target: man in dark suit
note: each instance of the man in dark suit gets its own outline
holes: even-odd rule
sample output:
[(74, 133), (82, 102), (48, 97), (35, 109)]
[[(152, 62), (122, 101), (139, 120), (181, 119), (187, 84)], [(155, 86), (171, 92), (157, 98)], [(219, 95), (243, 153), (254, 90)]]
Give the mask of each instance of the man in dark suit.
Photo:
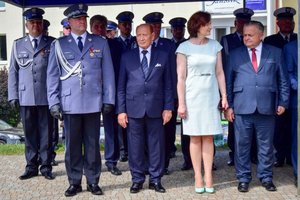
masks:
[[(284, 163), (291, 164), (291, 120), (292, 122), (290, 108), (282, 115), (276, 117), (276, 126), (274, 138), (274, 146), (276, 151), (275, 155), (276, 159), (274, 163), (274, 167), (283, 167)], [(277, 34), (271, 35), (265, 38), (264, 41), (265, 44), (269, 44), (278, 48), (283, 49), (284, 45), (291, 41), (297, 40), (297, 34), (293, 33), (294, 28), (295, 24), (293, 17), (296, 13), (295, 9), (290, 7), (283, 7), (274, 11), (273, 13), (277, 20), (276, 23), (279, 28), (279, 32)]]
[(298, 155), (297, 150), (298, 146), (297, 144), (298, 140), (297, 137), (298, 131), (297, 125), (298, 127), (298, 45), (297, 40), (294, 40), (284, 46), (284, 52), (285, 62), (288, 70), (290, 85), (290, 104), (289, 108), (291, 112), (292, 120), (291, 125), (292, 125), (291, 129), (292, 137), (291, 135), (292, 140), (291, 151), (291, 159), (293, 167), (293, 170), (295, 178), (295, 184), (297, 184), (298, 171)]
[[(122, 48), (122, 53), (123, 53), (136, 47), (137, 47), (136, 41), (136, 37), (131, 36), (133, 17), (134, 19), (134, 15), (132, 12), (128, 11), (124, 11), (124, 12), (119, 13), (116, 18), (118, 21), (118, 27), (120, 31), (120, 36), (116, 38), (115, 38), (120, 44)], [(128, 150), (127, 133), (127, 129), (123, 128), (119, 128), (119, 137), (120, 155), (120, 159), (118, 159), (122, 162), (124, 162), (128, 161)]]
[[(164, 153), (165, 138), (164, 133), (164, 126), (172, 117), (173, 104), (172, 83), (170, 77), (169, 57), (167, 53), (156, 48), (151, 48), (151, 44), (154, 38), (153, 27), (147, 24), (143, 24), (138, 26), (136, 30), (137, 36), (137, 42), (139, 47), (127, 52), (122, 55), (121, 62), (118, 86), (118, 102), (117, 100), (118, 121), (120, 125), (128, 130), (128, 142), (129, 164), (133, 183), (130, 189), (130, 193), (137, 193), (142, 189), (145, 178), (145, 170), (146, 166), (149, 173), (149, 189), (153, 189), (158, 192), (166, 192), (161, 183), (161, 178), (163, 175), (165, 154)], [(145, 155), (145, 148), (146, 146), (148, 155)], [(148, 161), (146, 164), (146, 158)]]
[(64, 11), (64, 15), (68, 18), (69, 24), (71, 28), (71, 34), (68, 36), (63, 36), (52, 43), (47, 74), (47, 86), (49, 106), (52, 116), (59, 119), (64, 119), (64, 127), (66, 134), (65, 139), (66, 143), (65, 160), (66, 169), (70, 186), (65, 192), (65, 196), (73, 196), (82, 191), (81, 183), (83, 171), (87, 180), (87, 190), (96, 195), (104, 194), (98, 184), (101, 172), (101, 159), (99, 141), (100, 119), (100, 111), (103, 110), (103, 113), (110, 113), (115, 102), (115, 90), (114, 71), (108, 44), (104, 38), (91, 34), (86, 31), (87, 25), (87, 14), (88, 6), (84, 4), (73, 4)]
[[(226, 63), (229, 57), (229, 53), (234, 49), (239, 47), (244, 46), (243, 39), (243, 28), (244, 24), (250, 21), (253, 14), (254, 14), (253, 10), (246, 8), (240, 8), (236, 10), (232, 13), (236, 16), (234, 23), (236, 30), (234, 33), (229, 34), (222, 37), (220, 42), (223, 47), (222, 52), (222, 61), (224, 72), (225, 72), (227, 68)], [(227, 163), (228, 166), (233, 166), (234, 164), (234, 133), (234, 128), (233, 123), (229, 122), (228, 127), (228, 138), (227, 143), (230, 150), (229, 155), (229, 159)], [(251, 148), (252, 152), (254, 148)], [(256, 150), (253, 152), (256, 153)]]
[[(119, 126), (117, 120), (117, 116), (114, 109), (109, 113), (102, 113), (105, 136), (105, 158), (106, 162), (105, 164), (110, 172), (114, 175), (120, 175), (123, 173), (117, 168), (117, 163), (119, 159), (119, 151), (118, 130)], [(90, 28), (92, 33), (103, 37), (107, 39), (110, 49), (113, 64), (115, 75), (115, 84), (117, 84), (119, 69), (121, 53), (121, 48), (120, 43), (115, 40), (106, 37), (107, 18), (102, 15), (94, 15), (90, 20)]]
[(252, 178), (251, 173), (251, 167), (250, 150), (252, 140), (256, 140), (257, 144), (258, 153), (257, 176), (267, 191), (276, 191), (276, 187), (273, 183), (273, 174), (272, 170), (273, 162), (273, 138), (275, 126), (275, 115), (279, 115), (283, 114), (289, 103), (289, 86), (287, 76), (287, 72), (284, 66), (283, 54), (280, 49), (262, 43), (264, 28), (260, 22), (255, 21), (251, 21), (245, 25), (243, 30), (245, 46), (237, 48), (230, 52), (229, 60), (227, 65), (226, 78), (229, 107), (225, 113), (228, 120), (234, 123), (235, 137), (235, 161), (236, 175), (239, 182), (238, 189), (241, 192), (248, 192), (249, 188), (249, 184)]
[[(143, 19), (146, 23), (152, 25), (154, 32), (154, 38), (152, 46), (156, 48), (164, 51), (168, 53), (170, 65), (169, 64), (171, 75), (172, 86), (173, 92), (173, 99), (175, 107), (172, 113), (172, 117), (169, 123), (164, 127), (165, 129), (165, 165), (164, 174), (167, 175), (169, 174), (169, 170), (168, 170), (170, 158), (175, 156), (176, 147), (174, 145), (176, 130), (176, 126), (177, 110), (176, 108), (178, 103), (177, 90), (177, 81), (176, 62), (176, 58), (175, 53), (176, 47), (174, 43), (169, 39), (160, 37), (161, 26), (162, 22), (163, 14), (159, 12), (153, 12), (144, 16)], [(174, 152), (172, 157), (172, 152)]]
[[(38, 169), (46, 179), (53, 179), (51, 162), (52, 144), (52, 136), (51, 127), (52, 119), (48, 107), (46, 84), (46, 74), (51, 42), (55, 39), (51, 37), (43, 35), (43, 17), (44, 11), (39, 8), (32, 8), (25, 11), (23, 15), (26, 19), (26, 27), (28, 31), (28, 35), (14, 41), (9, 68), (8, 85), (8, 99), (10, 104), (18, 109), (20, 104), (20, 114), (23, 125), (23, 128), (25, 136), (25, 148), (26, 168), (24, 174), (18, 178), (22, 180), (31, 178), (38, 175)], [(38, 157), (41, 159), (39, 164)]]

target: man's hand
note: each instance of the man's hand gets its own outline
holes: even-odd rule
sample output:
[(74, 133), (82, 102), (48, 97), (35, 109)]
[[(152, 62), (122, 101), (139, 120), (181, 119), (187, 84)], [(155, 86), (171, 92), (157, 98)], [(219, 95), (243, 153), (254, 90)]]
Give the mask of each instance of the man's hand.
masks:
[(224, 115), (225, 113), (225, 117), (228, 121), (233, 122), (235, 118), (233, 109), (231, 108), (227, 108), (229, 109), (225, 110)]
[(281, 115), (285, 112), (285, 108), (282, 106), (278, 106), (277, 111), (276, 110), (277, 115)]
[(114, 108), (114, 105), (110, 104), (103, 104), (102, 111), (103, 114), (108, 114), (112, 112)]
[(164, 110), (162, 114), (163, 121), (163, 125), (164, 125), (169, 122), (172, 116), (172, 111), (170, 110)]
[(59, 104), (55, 104), (57, 105), (53, 105), (50, 109), (50, 112), (53, 117), (60, 120), (64, 119), (62, 117), (62, 113), (61, 108)]
[(118, 122), (121, 127), (126, 128), (127, 127), (128, 119), (127, 114), (125, 113), (121, 113), (119, 114), (118, 115)]
[(17, 108), (18, 110), (20, 105), (19, 104), (19, 100), (17, 99), (12, 99), (14, 100), (10, 100), (9, 103), (12, 108), (17, 110)]

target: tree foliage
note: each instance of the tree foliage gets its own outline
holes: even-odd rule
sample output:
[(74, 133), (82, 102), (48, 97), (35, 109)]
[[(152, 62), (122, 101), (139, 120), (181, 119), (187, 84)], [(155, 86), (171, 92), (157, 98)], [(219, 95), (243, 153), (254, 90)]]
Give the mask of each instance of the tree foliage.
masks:
[(0, 118), (13, 126), (17, 126), (20, 121), (19, 111), (12, 108), (10, 106), (8, 102), (8, 71), (5, 66), (4, 68), (0, 69)]

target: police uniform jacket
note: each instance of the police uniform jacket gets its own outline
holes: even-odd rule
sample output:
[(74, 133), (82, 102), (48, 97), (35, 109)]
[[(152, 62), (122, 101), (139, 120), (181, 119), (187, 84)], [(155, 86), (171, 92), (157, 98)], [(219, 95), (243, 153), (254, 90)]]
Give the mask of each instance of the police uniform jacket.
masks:
[(40, 41), (36, 50), (34, 50), (31, 42), (29, 36), (26, 36), (21, 38), (14, 41), (14, 46), (12, 50), (11, 58), (10, 62), (8, 82), (8, 101), (18, 99), (21, 106), (29, 106), (44, 105), (48, 105), (47, 97), (46, 76), (47, 71), (48, 59), (50, 51), (50, 47), (51, 43), (55, 38), (47, 36), (42, 36)]
[[(271, 35), (265, 38), (264, 41), (265, 44), (268, 44), (282, 49), (286, 43), (287, 43), (279, 32), (277, 34)], [(290, 35), (289, 42), (296, 40), (297, 40), (297, 34), (293, 33), (291, 34)]]
[[(51, 46), (51, 51), (49, 59), (49, 64), (47, 73), (48, 99), (50, 108), (54, 105), (61, 104), (63, 113), (68, 114), (82, 114), (100, 112), (103, 103), (110, 104), (115, 104), (115, 88), (114, 71), (107, 40), (101, 37), (88, 33), (81, 53), (76, 43), (71, 35), (62, 37), (56, 40)], [(63, 69), (63, 64), (69, 63), (72, 70), (80, 60), (81, 66), (70, 76), (64, 80), (60, 80), (60, 77), (66, 77), (68, 70)], [(58, 41), (61, 47), (61, 52), (65, 59), (65, 62), (61, 62), (56, 58), (57, 54), (55, 47)]]

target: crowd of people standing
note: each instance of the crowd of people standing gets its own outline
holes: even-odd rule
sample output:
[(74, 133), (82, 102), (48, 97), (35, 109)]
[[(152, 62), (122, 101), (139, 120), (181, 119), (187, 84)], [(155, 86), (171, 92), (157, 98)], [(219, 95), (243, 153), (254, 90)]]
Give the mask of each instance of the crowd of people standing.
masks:
[[(87, 30), (88, 5), (84, 4), (73, 4), (64, 11), (65, 19), (61, 21), (65, 35), (56, 39), (47, 35), (47, 28), (51, 24), (43, 19), (44, 10), (37, 8), (28, 9), (23, 14), (26, 20), (27, 35), (14, 41), (9, 70), (8, 99), (12, 106), (19, 108), (25, 134), (25, 153), (26, 163), (25, 172), (19, 178), (23, 180), (37, 176), (39, 170), (46, 179), (51, 180), (55, 178), (51, 167), (55, 165), (55, 148), (57, 144), (58, 120), (63, 121), (63, 126), (65, 141), (65, 163), (69, 186), (65, 192), (65, 196), (73, 196), (82, 191), (82, 175), (86, 176), (88, 190), (94, 195), (102, 195), (103, 191), (99, 185), (101, 170), (101, 159), (99, 142), (100, 130), (100, 120), (102, 115), (105, 134), (105, 165), (110, 173), (117, 176), (122, 175), (122, 171), (117, 167), (117, 162), (128, 162), (132, 178), (130, 193), (137, 193), (141, 191), (147, 175), (149, 175), (148, 188), (161, 193), (166, 192), (161, 180), (164, 175), (170, 175), (169, 164), (176, 151), (175, 140), (177, 116), (182, 120), (181, 138), (184, 161), (181, 170), (188, 170), (193, 168), (195, 176), (195, 193), (215, 193), (213, 181), (214, 135), (222, 133), (221, 111), (229, 122), (229, 135), (230, 159), (227, 164), (235, 167), (239, 192), (248, 192), (252, 178), (251, 161), (257, 165), (257, 177), (267, 191), (277, 191), (273, 181), (273, 166), (280, 167), (285, 163), (293, 165), (295, 178), (297, 181), (297, 41), (297, 35), (293, 33), (295, 9), (287, 7), (278, 9), (274, 12), (279, 30), (278, 34), (264, 38), (264, 26), (259, 22), (250, 19), (254, 13), (251, 9), (243, 8), (234, 11), (236, 32), (222, 37), (221, 42), (209, 38), (212, 28), (210, 12), (197, 11), (187, 20), (181, 17), (175, 17), (169, 21), (173, 36), (172, 40), (160, 37), (163, 13), (155, 12), (147, 14), (143, 17), (144, 23), (137, 26), (135, 36), (131, 35), (134, 14), (129, 11), (120, 12), (116, 18), (118, 23), (110, 22), (103, 14), (90, 17), (90, 34)], [(189, 36), (188, 40), (184, 38), (186, 23)], [(120, 31), (119, 37), (114, 36), (117, 26)], [(274, 151), (277, 158), (274, 162)]]

